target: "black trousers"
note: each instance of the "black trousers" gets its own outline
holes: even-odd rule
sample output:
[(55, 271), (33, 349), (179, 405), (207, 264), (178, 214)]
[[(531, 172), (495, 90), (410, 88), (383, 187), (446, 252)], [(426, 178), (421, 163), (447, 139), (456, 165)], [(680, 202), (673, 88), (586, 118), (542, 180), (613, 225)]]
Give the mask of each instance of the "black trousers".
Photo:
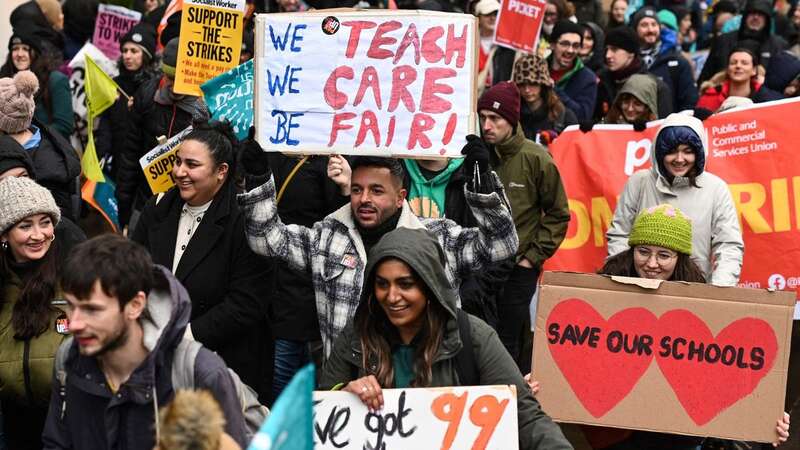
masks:
[(530, 324), (530, 302), (537, 289), (537, 283), (540, 272), (540, 268), (526, 268), (518, 265), (512, 270), (502, 293), (497, 300), (498, 322), (498, 334), (502, 342), (519, 367), (523, 374), (530, 372), (530, 365), (531, 355), (525, 354), (524, 349), (530, 349), (530, 344), (525, 342), (531, 339)]

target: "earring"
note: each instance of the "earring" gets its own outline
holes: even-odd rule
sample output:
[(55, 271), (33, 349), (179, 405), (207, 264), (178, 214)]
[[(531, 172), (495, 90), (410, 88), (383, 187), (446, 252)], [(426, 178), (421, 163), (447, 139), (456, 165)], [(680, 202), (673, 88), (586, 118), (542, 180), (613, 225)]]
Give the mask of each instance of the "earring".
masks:
[(51, 235), (50, 241), (52, 242), (54, 241), (56, 237), (54, 233), (53, 235)]
[(0, 244), (2, 246), (2, 250), (6, 252), (9, 246), (8, 241), (2, 241), (2, 244)]

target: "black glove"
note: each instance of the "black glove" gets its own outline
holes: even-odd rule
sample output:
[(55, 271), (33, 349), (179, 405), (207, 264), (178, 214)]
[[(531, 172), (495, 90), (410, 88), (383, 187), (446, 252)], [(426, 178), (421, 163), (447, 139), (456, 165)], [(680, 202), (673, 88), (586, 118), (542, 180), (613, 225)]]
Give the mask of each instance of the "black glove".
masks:
[(242, 142), (239, 157), (239, 167), (243, 170), (245, 174), (255, 176), (261, 176), (266, 174), (269, 169), (269, 164), (267, 154), (254, 138), (255, 134), (255, 127), (251, 126), (249, 130), (247, 139)]
[(475, 164), (478, 164), (480, 174), (488, 173), (490, 156), (489, 149), (479, 136), (473, 135), (466, 136), (467, 142), (460, 153), (465, 156), (464, 167), (465, 173), (471, 173)]
[(704, 121), (713, 114), (713, 112), (705, 108), (695, 108), (694, 107), (693, 112), (694, 117), (698, 118), (699, 120)]
[(647, 127), (647, 122), (643, 120), (637, 120), (632, 123), (634, 130), (639, 132), (644, 131)]
[(590, 119), (588, 120), (580, 121), (579, 124), (579, 128), (582, 132), (586, 133), (592, 130), (592, 129), (595, 124), (595, 122)]

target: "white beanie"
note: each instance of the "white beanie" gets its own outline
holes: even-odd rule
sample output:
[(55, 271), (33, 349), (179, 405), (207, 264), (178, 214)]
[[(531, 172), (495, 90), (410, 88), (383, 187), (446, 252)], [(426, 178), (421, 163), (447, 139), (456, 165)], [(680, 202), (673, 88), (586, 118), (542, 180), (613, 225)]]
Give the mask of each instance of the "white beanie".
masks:
[(50, 191), (29, 178), (25, 177), (8, 177), (0, 181), (0, 234), (4, 233), (16, 224), (26, 218), (36, 214), (47, 214), (52, 218), (54, 227), (60, 221), (61, 213)]

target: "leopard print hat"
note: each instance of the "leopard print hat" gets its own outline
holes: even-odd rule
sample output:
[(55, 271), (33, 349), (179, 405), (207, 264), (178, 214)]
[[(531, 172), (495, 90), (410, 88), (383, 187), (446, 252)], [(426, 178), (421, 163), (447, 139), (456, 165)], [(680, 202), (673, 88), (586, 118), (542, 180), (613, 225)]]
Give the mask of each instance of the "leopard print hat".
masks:
[(515, 63), (513, 79), (516, 85), (527, 84), (537, 84), (549, 87), (553, 87), (554, 83), (549, 73), (549, 69), (545, 60), (538, 56), (527, 54), (522, 57)]

